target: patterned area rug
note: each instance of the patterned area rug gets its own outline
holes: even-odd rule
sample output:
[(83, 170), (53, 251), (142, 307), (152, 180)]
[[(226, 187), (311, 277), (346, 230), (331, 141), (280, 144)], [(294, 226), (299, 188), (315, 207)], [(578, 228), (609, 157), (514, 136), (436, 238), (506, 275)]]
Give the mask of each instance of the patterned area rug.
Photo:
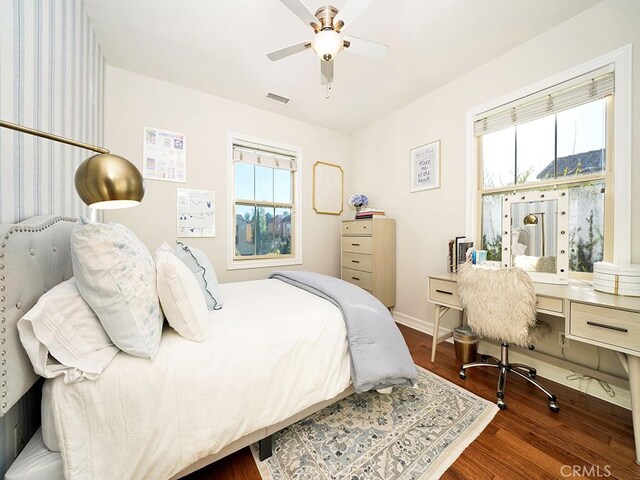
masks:
[(361, 395), (354, 394), (273, 435), (273, 457), (263, 462), (258, 460), (256, 443), (251, 448), (262, 477), (267, 480), (373, 479), (377, 480), (438, 479), (461, 453), (482, 431), (498, 411), (497, 406), (417, 366), (419, 379), (416, 388), (394, 388), (390, 395), (369, 392)]

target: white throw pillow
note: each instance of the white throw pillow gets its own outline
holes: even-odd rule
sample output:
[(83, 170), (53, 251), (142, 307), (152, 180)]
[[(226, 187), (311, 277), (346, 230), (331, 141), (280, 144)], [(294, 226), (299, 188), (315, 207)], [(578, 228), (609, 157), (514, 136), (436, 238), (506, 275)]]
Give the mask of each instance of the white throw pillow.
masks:
[(94, 312), (80, 295), (75, 279), (72, 278), (56, 286), (42, 296), (34, 307), (18, 321), (17, 325), (20, 338), (37, 374), (46, 378), (64, 375), (64, 383), (75, 383), (87, 379), (96, 380), (119, 351), (113, 344)]
[(109, 224), (90, 222), (86, 218), (82, 218), (74, 228), (71, 238), (71, 252), (74, 274), (82, 297), (96, 313), (106, 331), (115, 345), (129, 354), (145, 358), (154, 358), (158, 350), (162, 331), (163, 319), (156, 288), (156, 272), (154, 260), (147, 248), (130, 230), (119, 224)]
[(215, 271), (209, 259), (204, 252), (196, 248), (186, 245), (179, 241), (176, 250), (176, 254), (181, 261), (188, 267), (195, 277), (204, 294), (209, 310), (216, 310), (221, 309), (223, 305), (223, 301), (219, 285)]
[(172, 248), (165, 242), (156, 250), (157, 286), (160, 303), (170, 325), (183, 337), (189, 340), (202, 342), (209, 336), (208, 314), (209, 315), (204, 295), (191, 271), (176, 255)]

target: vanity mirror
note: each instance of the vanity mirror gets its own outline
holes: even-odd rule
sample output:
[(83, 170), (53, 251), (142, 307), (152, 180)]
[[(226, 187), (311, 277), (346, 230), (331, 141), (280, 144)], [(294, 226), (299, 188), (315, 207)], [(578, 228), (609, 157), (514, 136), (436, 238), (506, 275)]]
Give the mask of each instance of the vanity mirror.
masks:
[(568, 273), (568, 195), (566, 190), (555, 190), (525, 193), (516, 193), (504, 196), (503, 218), (502, 261), (503, 267), (516, 266), (528, 272), (533, 281), (547, 283), (567, 283)]

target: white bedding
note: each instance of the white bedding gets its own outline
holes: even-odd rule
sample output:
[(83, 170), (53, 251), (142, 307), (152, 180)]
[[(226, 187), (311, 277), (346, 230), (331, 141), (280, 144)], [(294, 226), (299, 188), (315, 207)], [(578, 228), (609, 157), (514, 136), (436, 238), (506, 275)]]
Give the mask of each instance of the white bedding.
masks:
[(172, 329), (165, 327), (159, 351), (154, 361), (119, 353), (99, 380), (65, 385), (61, 378), (51, 380), (51, 403), (55, 428), (64, 462), (65, 479), (168, 478), (205, 456), (216, 453), (229, 443), (249, 433), (281, 421), (314, 404), (333, 397), (349, 386), (350, 370), (345, 324), (338, 308), (323, 299), (278, 280), (261, 280), (220, 285), (226, 303), (222, 310), (211, 312), (209, 339), (203, 343), (190, 342), (178, 336)]

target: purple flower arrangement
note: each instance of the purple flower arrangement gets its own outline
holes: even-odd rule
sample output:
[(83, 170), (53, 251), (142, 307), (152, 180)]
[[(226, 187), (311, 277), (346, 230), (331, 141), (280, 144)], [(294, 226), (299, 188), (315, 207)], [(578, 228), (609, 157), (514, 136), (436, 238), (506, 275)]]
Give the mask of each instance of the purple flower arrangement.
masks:
[(362, 194), (355, 194), (350, 197), (349, 202), (350, 205), (358, 210), (363, 207), (366, 207), (368, 204), (368, 198), (366, 195)]

